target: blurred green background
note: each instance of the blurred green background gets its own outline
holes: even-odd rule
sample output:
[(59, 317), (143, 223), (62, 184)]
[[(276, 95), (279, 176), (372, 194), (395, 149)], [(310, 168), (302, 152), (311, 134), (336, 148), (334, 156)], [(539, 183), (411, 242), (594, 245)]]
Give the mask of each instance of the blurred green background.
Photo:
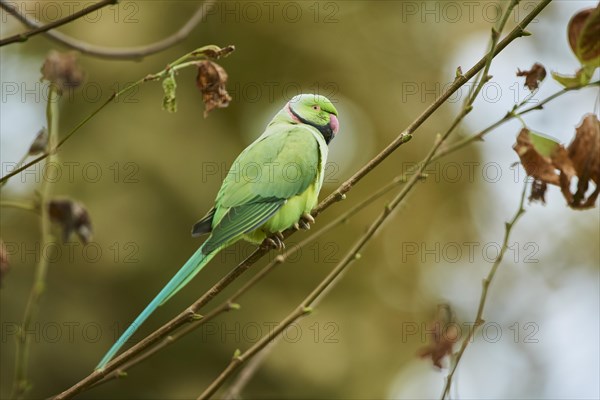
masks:
[[(60, 101), (60, 129), (63, 135), (117, 90), (203, 44), (236, 45), (236, 52), (219, 62), (229, 73), (230, 106), (203, 117), (203, 104), (191, 69), (178, 74), (178, 113), (161, 111), (161, 84), (151, 82), (102, 111), (59, 151), (63, 175), (52, 187), (53, 195), (81, 200), (90, 213), (94, 231), (94, 242), (86, 247), (75, 241), (52, 248), (61, 250), (50, 265), (46, 289), (34, 328), (30, 358), (31, 398), (44, 398), (63, 390), (88, 374), (120, 333), (201, 243), (188, 235), (192, 224), (211, 207), (223, 175), (238, 153), (261, 133), (271, 116), (298, 92), (319, 92), (334, 101), (340, 113), (341, 132), (331, 145), (330, 168), (321, 197), (326, 196), (395, 137), (452, 81), (457, 65), (466, 70), (483, 55), (500, 2), (347, 1), (343, 2), (219, 2), (184, 42), (140, 62), (105, 60), (82, 55), (79, 60), (86, 73), (86, 84)], [(515, 212), (525, 176), (511, 147), (521, 126), (517, 121), (494, 131), (487, 140), (442, 159), (431, 168), (428, 181), (419, 185), (316, 310), (287, 332), (244, 391), (246, 398), (437, 398), (446, 374), (415, 354), (432, 339), (425, 329), (440, 302), (450, 303), (460, 324), (473, 322), (482, 284), (504, 235), (504, 223)], [(533, 203), (516, 227), (509, 252), (492, 287), (484, 317), (487, 323), (467, 351), (457, 374), (454, 398), (599, 398), (598, 300), (599, 220), (597, 209), (581, 212), (568, 210), (557, 188), (549, 188), (546, 207)], [(382, 198), (283, 265), (239, 301), (242, 307), (221, 317), (129, 371), (129, 377), (88, 391), (80, 398), (195, 398), (222, 371), (237, 348), (245, 350), (297, 305), (328, 272), (386, 204)], [(575, 11), (597, 4), (589, 1), (555, 1), (527, 28), (534, 36), (518, 40), (498, 58), (490, 71), (494, 78), (453, 140), (491, 124), (528, 94), (514, 73), (540, 61), (550, 70), (571, 73), (578, 67), (566, 41), (566, 24)], [(49, 49), (65, 49), (40, 35), (24, 43), (0, 48), (2, 85), (1, 138), (2, 174), (25, 153), (38, 130), (45, 125), (45, 84), (39, 82), (39, 69)], [(40, 250), (39, 221), (33, 213), (3, 208), (0, 235), (9, 249), (10, 269), (0, 289), (2, 336), (0, 397), (6, 398), (11, 390), (15, 350), (15, 329), (21, 320)], [(126, 1), (59, 29), (67, 34), (98, 45), (129, 46), (151, 43), (176, 31), (201, 3), (191, 1)], [(437, 134), (447, 128), (467, 93), (464, 89), (422, 126), (409, 144), (402, 147), (351, 191), (346, 201), (332, 206), (316, 221), (315, 231), (424, 157)], [(532, 128), (569, 142), (583, 115), (594, 110), (597, 93), (590, 89), (563, 97), (524, 119)], [(241, 243), (217, 257), (189, 286), (153, 315), (134, 338), (140, 339), (187, 306), (253, 249)], [(3, 200), (32, 199), (44, 171), (40, 166), (14, 178), (2, 191)], [(16, 2), (29, 16), (48, 21), (66, 15), (74, 2)], [(216, 306), (265, 264), (263, 259), (206, 308)], [(25, 29), (2, 11), (2, 38)], [(534, 101), (561, 89), (548, 78)], [(537, 2), (523, 1), (514, 15), (522, 19)], [(303, 231), (289, 240), (294, 243), (310, 234)]]

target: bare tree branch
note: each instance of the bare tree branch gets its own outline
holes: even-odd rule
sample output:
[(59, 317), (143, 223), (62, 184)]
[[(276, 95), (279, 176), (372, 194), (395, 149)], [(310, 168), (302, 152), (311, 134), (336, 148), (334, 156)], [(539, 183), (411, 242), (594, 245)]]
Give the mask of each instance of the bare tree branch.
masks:
[[(157, 53), (177, 44), (187, 38), (191, 32), (205, 17), (214, 4), (216, 0), (208, 0), (202, 3), (186, 23), (175, 33), (157, 42), (141, 46), (117, 48), (93, 45), (83, 41), (76, 39), (57, 31), (46, 29), (39, 32), (51, 39), (61, 44), (85, 54), (101, 58), (127, 60), (140, 60), (147, 56)], [(44, 27), (42, 23), (19, 12), (16, 8), (4, 0), (0, 0), (0, 6), (31, 29), (38, 30)], [(114, 3), (119, 0), (105, 0), (100, 3)]]
[[(90, 13), (109, 5), (113, 5), (119, 2), (116, 0), (103, 0), (99, 2), (83, 9), (66, 17), (45, 25), (41, 25), (41, 23), (36, 23), (37, 27), (27, 32), (11, 36), (0, 40), (0, 47), (8, 44), (27, 41), (31, 37), (43, 33), (61, 26), (80, 18)], [(20, 19), (19, 17), (28, 18), (21, 15), (15, 6), (9, 3), (4, 0), (0, 0), (0, 7), (12, 15)]]

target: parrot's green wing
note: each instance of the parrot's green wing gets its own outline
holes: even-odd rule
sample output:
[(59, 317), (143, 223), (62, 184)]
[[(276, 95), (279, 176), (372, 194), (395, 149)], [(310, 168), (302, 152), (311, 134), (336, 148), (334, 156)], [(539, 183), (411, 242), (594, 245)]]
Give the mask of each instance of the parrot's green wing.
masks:
[(303, 125), (286, 125), (282, 126), (270, 126), (260, 138), (241, 153), (232, 166), (217, 196), (211, 236), (203, 245), (205, 254), (239, 237), (260, 227), (284, 205), (287, 200), (306, 191), (308, 187), (316, 181), (321, 167), (319, 144), (310, 128)]
[(226, 244), (240, 235), (248, 233), (258, 228), (262, 225), (274, 214), (279, 210), (286, 200), (282, 199), (274, 201), (267, 201), (234, 207), (229, 209), (220, 222), (213, 230), (210, 238), (203, 244), (203, 252), (207, 254), (215, 250), (222, 244)]

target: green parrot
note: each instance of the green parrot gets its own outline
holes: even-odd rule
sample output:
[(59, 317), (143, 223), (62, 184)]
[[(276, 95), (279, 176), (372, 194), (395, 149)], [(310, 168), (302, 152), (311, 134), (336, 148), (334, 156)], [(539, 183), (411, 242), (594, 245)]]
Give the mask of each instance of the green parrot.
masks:
[(148, 317), (188, 283), (220, 250), (242, 239), (258, 244), (263, 242), (279, 248), (283, 246), (281, 232), (293, 226), (307, 228), (313, 221), (310, 212), (317, 203), (319, 192), (322, 186), (329, 144), (339, 130), (338, 113), (333, 104), (324, 96), (312, 94), (301, 94), (291, 99), (273, 118), (262, 135), (251, 144), (237, 157), (222, 184), (216, 198), (214, 207), (192, 227), (192, 237), (208, 233), (208, 238), (132, 323), (101, 360), (96, 369), (101, 371)]

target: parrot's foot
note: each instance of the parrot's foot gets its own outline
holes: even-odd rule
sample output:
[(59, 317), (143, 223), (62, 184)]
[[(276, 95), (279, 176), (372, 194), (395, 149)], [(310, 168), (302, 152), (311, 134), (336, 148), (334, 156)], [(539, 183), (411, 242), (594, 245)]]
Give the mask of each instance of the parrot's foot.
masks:
[(295, 229), (297, 230), (301, 229), (308, 230), (310, 229), (310, 224), (314, 224), (315, 223), (315, 219), (308, 213), (304, 213), (298, 222), (294, 224)]
[(281, 250), (285, 249), (284, 238), (283, 233), (279, 232), (274, 233), (271, 237), (267, 237), (263, 242), (263, 246), (267, 248), (278, 250)]
[(277, 231), (279, 232), (275, 232), (274, 235), (282, 241), (282, 244), (285, 238), (283, 234), (284, 233)]

